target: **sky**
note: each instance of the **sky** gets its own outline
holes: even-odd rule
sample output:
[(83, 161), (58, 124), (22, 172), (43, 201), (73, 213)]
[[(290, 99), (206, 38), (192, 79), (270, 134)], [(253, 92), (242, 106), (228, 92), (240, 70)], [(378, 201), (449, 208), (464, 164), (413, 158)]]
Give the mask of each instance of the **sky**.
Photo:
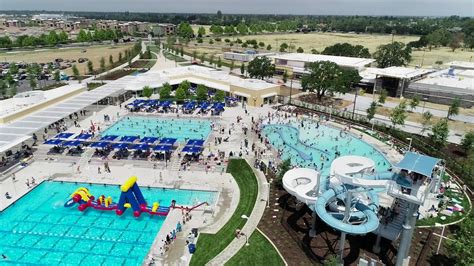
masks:
[(474, 17), (474, 0), (348, 0), (231, 0), (105, 0), (0, 0), (0, 10), (37, 10), (60, 11), (112, 11), (149, 12), (166, 13), (170, 12), (185, 13), (215, 13), (218, 9), (224, 13), (259, 14), (298, 14), (321, 15), (389, 15), (412, 16), (445, 16), (456, 15)]

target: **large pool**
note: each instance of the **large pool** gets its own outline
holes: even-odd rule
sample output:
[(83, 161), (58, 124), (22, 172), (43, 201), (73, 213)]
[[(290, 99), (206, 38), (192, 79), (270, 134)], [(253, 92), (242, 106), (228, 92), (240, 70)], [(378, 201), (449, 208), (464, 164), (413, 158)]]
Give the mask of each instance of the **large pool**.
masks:
[(168, 138), (176, 138), (179, 142), (183, 142), (186, 139), (201, 139), (205, 140), (211, 131), (211, 121), (200, 119), (181, 119), (155, 118), (133, 117), (125, 117), (114, 124), (102, 133), (103, 136), (109, 135), (130, 136)]
[(377, 171), (385, 171), (392, 166), (382, 153), (364, 141), (360, 139), (335, 128), (319, 124), (311, 120), (304, 120), (303, 124), (300, 122), (294, 122), (286, 124), (275, 124), (265, 125), (263, 129), (263, 133), (274, 147), (282, 152), (282, 159), (290, 159), (293, 165), (301, 167), (307, 167), (319, 170), (324, 177), (329, 175), (331, 162), (336, 158), (336, 152), (339, 156), (350, 155), (358, 155), (368, 157), (374, 160)]
[[(118, 216), (113, 212), (107, 211), (87, 210), (83, 213), (77, 210), (77, 207), (66, 208), (62, 205), (78, 187), (87, 187), (93, 195), (109, 195), (116, 201), (121, 193), (118, 186), (106, 185), (96, 185), (54, 182), (43, 182), (0, 214), (0, 252), (8, 258), (0, 262), (6, 262), (14, 264), (56, 265), (60, 264), (71, 265), (141, 265), (164, 221), (164, 217), (151, 216), (144, 213), (138, 218), (133, 217), (132, 212), (125, 212), (123, 216)], [(176, 200), (178, 205), (193, 205), (198, 202), (206, 201), (212, 204), (216, 200), (217, 192), (150, 188), (141, 188), (147, 202), (151, 203), (155, 201), (168, 206), (172, 199)]]

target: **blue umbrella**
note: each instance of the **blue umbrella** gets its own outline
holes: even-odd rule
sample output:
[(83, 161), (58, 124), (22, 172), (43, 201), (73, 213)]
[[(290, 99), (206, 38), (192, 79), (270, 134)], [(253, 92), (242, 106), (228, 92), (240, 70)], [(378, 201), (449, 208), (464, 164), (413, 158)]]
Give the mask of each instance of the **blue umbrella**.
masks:
[(76, 147), (82, 144), (84, 142), (76, 140), (74, 141), (66, 141), (61, 145), (65, 146)]
[(145, 143), (141, 143), (143, 144), (136, 144), (129, 148), (129, 149), (136, 150), (147, 150), (149, 149), (149, 145)]
[(204, 140), (198, 139), (192, 139), (188, 141), (186, 145), (187, 146), (203, 146)]
[(97, 148), (103, 148), (107, 147), (110, 143), (111, 142), (95, 142), (91, 144), (90, 147)]
[(139, 138), (140, 137), (134, 136), (123, 136), (120, 140), (120, 141), (125, 142), (133, 142)]
[(104, 136), (99, 140), (104, 141), (112, 141), (119, 137), (120, 136), (114, 135), (106, 135), (108, 136)]
[(159, 139), (156, 137), (145, 137), (141, 139), (140, 142), (143, 143), (151, 144), (157, 141)]
[(163, 138), (161, 139), (159, 144), (172, 145), (178, 140), (174, 138)]
[(75, 137), (75, 139), (80, 140), (86, 140), (92, 137), (92, 134), (82, 133), (84, 134), (81, 134)]
[(187, 153), (189, 153), (193, 154), (200, 153), (202, 149), (202, 147), (196, 146), (185, 146), (182, 151), (182, 152)]
[(153, 148), (154, 151), (163, 152), (167, 152), (171, 151), (172, 147), (169, 145), (158, 145)]
[(114, 143), (113, 145), (112, 143), (112, 148), (117, 149), (124, 149), (128, 148), (129, 144), (127, 143)]

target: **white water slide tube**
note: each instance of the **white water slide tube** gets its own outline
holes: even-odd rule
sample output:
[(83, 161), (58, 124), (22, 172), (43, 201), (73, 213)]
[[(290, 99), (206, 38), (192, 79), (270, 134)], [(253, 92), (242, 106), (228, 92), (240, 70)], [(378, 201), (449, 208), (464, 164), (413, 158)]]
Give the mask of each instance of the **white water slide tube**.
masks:
[(299, 201), (303, 202), (308, 205), (312, 205), (316, 202), (318, 195), (319, 187), (319, 183), (320, 173), (314, 169), (304, 168), (295, 168), (286, 172), (282, 179), (284, 189), (290, 194), (296, 197)]

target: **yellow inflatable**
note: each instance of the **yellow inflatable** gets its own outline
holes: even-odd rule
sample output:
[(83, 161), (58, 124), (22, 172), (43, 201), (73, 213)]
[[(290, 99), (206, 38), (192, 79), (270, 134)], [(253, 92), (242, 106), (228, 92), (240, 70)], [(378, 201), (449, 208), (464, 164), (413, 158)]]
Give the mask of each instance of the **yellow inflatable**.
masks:
[(81, 196), (82, 200), (87, 201), (89, 200), (91, 195), (88, 189), (83, 187), (81, 187), (77, 189), (76, 190), (70, 197), (72, 198), (75, 194), (79, 194)]
[(157, 211), (159, 207), (159, 203), (158, 202), (154, 202), (152, 208), (152, 212), (156, 212)]

